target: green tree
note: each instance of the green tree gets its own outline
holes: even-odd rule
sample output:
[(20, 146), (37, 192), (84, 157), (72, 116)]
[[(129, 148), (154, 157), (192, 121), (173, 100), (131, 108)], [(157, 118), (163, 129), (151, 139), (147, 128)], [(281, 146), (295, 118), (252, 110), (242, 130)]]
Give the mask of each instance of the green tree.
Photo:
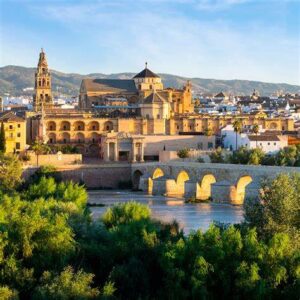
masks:
[(296, 174), (290, 175), (286, 174), (282, 174), (277, 176), (275, 180), (265, 183), (260, 195), (259, 200), (254, 200), (245, 204), (245, 221), (251, 226), (256, 227), (261, 235), (269, 237), (276, 233), (286, 233), (293, 237), (294, 241), (299, 243), (300, 217), (300, 175)]
[(142, 220), (143, 219), (149, 219), (150, 217), (150, 210), (147, 206), (139, 204), (135, 202), (129, 202), (127, 203), (114, 205), (112, 208), (108, 208), (102, 218), (103, 223), (109, 228), (122, 224), (125, 224), (129, 222)]
[(238, 148), (238, 134), (241, 133), (242, 129), (242, 120), (237, 118), (236, 118), (233, 123), (232, 126), (233, 124), (234, 131), (236, 134), (236, 148), (235, 150), (239, 149)]
[(259, 131), (259, 125), (258, 124), (254, 124), (252, 127), (252, 131), (256, 136), (256, 149), (257, 147), (257, 142), (258, 144), (257, 138)]
[(50, 152), (50, 147), (47, 145), (42, 143), (41, 141), (37, 140), (33, 143), (32, 149), (35, 153), (36, 157), (36, 162), (38, 168), (39, 165), (39, 155), (46, 154)]
[(12, 191), (13, 190), (21, 183), (22, 167), (20, 162), (17, 157), (18, 156), (12, 155), (5, 155), (0, 153), (0, 190), (8, 191), (8, 190)]
[(177, 155), (178, 157), (183, 159), (184, 161), (184, 159), (189, 157), (189, 152), (191, 151), (187, 148), (182, 148), (184, 149), (181, 149), (177, 151)]
[(249, 160), (250, 151), (245, 147), (243, 146), (237, 150), (232, 153), (229, 157), (229, 159), (230, 163), (235, 164), (248, 164)]
[(79, 299), (84, 300), (93, 299), (97, 299), (100, 293), (97, 288), (92, 288), (93, 279), (94, 275), (89, 273), (86, 273), (81, 270), (76, 272), (69, 266), (64, 269), (59, 275), (55, 276), (49, 272), (44, 272), (41, 280), (42, 284), (38, 287), (37, 287), (33, 297), (33, 299), (40, 300), (68, 300)]
[(5, 300), (17, 300), (19, 299), (18, 294), (15, 290), (13, 290), (6, 286), (0, 286), (0, 299)]
[(265, 156), (265, 153), (259, 148), (254, 148), (256, 149), (252, 149), (249, 151), (249, 155), (248, 164), (253, 165), (257, 165), (261, 164)]
[(211, 163), (225, 163), (226, 161), (224, 157), (222, 148), (220, 147), (218, 147), (218, 148), (211, 152), (209, 155)]
[(1, 152), (4, 153), (6, 152), (6, 144), (5, 133), (4, 124), (5, 123), (1, 122), (0, 135), (0, 154)]
[(282, 166), (294, 166), (299, 159), (299, 155), (300, 156), (298, 148), (294, 145), (290, 146), (289, 146), (282, 149), (276, 154), (275, 159), (277, 165)]

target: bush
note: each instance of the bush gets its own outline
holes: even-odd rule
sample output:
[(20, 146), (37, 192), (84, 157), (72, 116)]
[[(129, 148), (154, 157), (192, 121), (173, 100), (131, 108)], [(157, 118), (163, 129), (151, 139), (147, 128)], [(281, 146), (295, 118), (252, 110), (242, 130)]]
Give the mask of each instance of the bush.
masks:
[(205, 163), (205, 162), (204, 160), (201, 156), (197, 158), (197, 162), (201, 163)]
[(32, 174), (26, 183), (27, 185), (39, 182), (42, 177), (50, 178), (50, 177), (52, 178), (58, 183), (62, 181), (62, 177), (61, 173), (57, 171), (56, 167), (55, 167), (51, 165), (45, 165), (40, 167), (39, 167), (34, 174)]
[(20, 159), (25, 162), (27, 162), (31, 160), (31, 159), (30, 155), (26, 154), (24, 154), (20, 156)]
[(94, 275), (86, 273), (81, 270), (76, 272), (70, 267), (66, 267), (60, 274), (55, 276), (49, 272), (44, 272), (41, 280), (42, 284), (36, 288), (33, 299), (40, 300), (64, 300), (71, 299), (98, 299), (99, 293), (99, 289), (91, 287), (93, 280)]
[(187, 148), (183, 148), (185, 149), (182, 149), (177, 152), (177, 156), (180, 158), (184, 159), (189, 157), (189, 152), (191, 151)]
[(19, 161), (17, 156), (13, 155), (5, 155), (0, 153), (0, 190), (7, 191), (12, 191), (18, 187), (22, 181), (21, 177), (22, 173), (22, 167), (20, 161)]
[(127, 203), (114, 205), (112, 208), (108, 208), (102, 218), (102, 220), (106, 227), (110, 228), (121, 224), (125, 224), (134, 221), (138, 221), (142, 219), (149, 219), (150, 217), (150, 209), (146, 206), (133, 202), (129, 202)]
[(218, 148), (211, 152), (209, 155), (211, 163), (225, 163), (226, 161), (224, 157), (223, 151), (221, 147), (218, 147)]

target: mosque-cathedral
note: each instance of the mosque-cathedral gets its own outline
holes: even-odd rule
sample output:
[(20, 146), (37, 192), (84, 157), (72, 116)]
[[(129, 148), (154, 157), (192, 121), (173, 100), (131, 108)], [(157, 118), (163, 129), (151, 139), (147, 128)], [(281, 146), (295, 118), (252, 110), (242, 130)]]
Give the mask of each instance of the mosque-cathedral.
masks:
[[(35, 94), (33, 98), (33, 104), (36, 116), (31, 118), (30, 127), (30, 137), (31, 141), (40, 136), (44, 136), (49, 144), (68, 144), (76, 146), (84, 155), (98, 157), (107, 160), (119, 160), (144, 161), (144, 144), (145, 138), (151, 142), (151, 137), (160, 136), (177, 136), (179, 141), (183, 135), (207, 136), (219, 134), (221, 128), (228, 124), (232, 123), (234, 116), (213, 116), (195, 113), (192, 98), (192, 86), (188, 80), (182, 89), (165, 88), (160, 77), (149, 69), (146, 62), (145, 69), (130, 79), (83, 79), (80, 88), (78, 109), (62, 109), (54, 107), (51, 89), (51, 75), (49, 71), (45, 52), (41, 50), (35, 80)], [(244, 127), (256, 123), (267, 129), (276, 130), (294, 130), (293, 120), (286, 118), (269, 118), (261, 112), (254, 115), (239, 115), (243, 122)], [(44, 134), (40, 133), (43, 126)]]

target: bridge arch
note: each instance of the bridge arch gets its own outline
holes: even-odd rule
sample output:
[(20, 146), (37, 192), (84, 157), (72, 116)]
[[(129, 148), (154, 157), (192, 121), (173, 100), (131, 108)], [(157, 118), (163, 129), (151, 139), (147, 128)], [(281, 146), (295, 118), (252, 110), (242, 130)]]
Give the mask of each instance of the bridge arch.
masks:
[(164, 175), (164, 173), (162, 169), (160, 168), (156, 168), (153, 172), (152, 177), (149, 178), (148, 183), (148, 194), (152, 194), (153, 190), (153, 180), (157, 178), (163, 177)]
[(160, 168), (156, 168), (153, 172), (152, 179), (154, 179), (164, 176), (164, 173), (162, 169)]
[(207, 200), (211, 198), (211, 185), (214, 183), (216, 183), (216, 179), (214, 175), (212, 174), (208, 174), (204, 175), (199, 183), (198, 182), (196, 194), (196, 198), (202, 200)]
[(132, 181), (132, 187), (134, 191), (140, 190), (139, 189), (139, 188), (141, 176), (143, 176), (143, 174), (140, 170), (136, 170), (133, 174)]
[(237, 180), (236, 185), (231, 187), (230, 196), (230, 202), (233, 204), (243, 204), (245, 199), (246, 193), (246, 188), (253, 180), (251, 176), (249, 175), (243, 175)]
[(185, 193), (185, 182), (189, 180), (190, 178), (189, 174), (184, 170), (181, 170), (178, 174), (176, 180), (177, 192), (176, 192), (179, 196), (183, 196)]

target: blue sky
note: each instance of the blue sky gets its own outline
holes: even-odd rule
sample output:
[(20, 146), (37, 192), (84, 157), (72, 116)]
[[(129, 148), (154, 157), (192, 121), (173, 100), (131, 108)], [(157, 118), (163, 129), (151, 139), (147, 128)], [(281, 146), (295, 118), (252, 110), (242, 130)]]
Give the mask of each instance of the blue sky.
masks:
[(100, 73), (139, 72), (144, 66), (144, 62), (148, 61), (149, 68), (158, 73), (168, 73), (190, 77), (225, 79), (242, 79), (300, 84), (300, 0), (98, 0), (0, 0), (0, 66), (11, 65), (36, 66), (40, 48), (44, 47), (51, 68), (65, 72), (84, 73)]

